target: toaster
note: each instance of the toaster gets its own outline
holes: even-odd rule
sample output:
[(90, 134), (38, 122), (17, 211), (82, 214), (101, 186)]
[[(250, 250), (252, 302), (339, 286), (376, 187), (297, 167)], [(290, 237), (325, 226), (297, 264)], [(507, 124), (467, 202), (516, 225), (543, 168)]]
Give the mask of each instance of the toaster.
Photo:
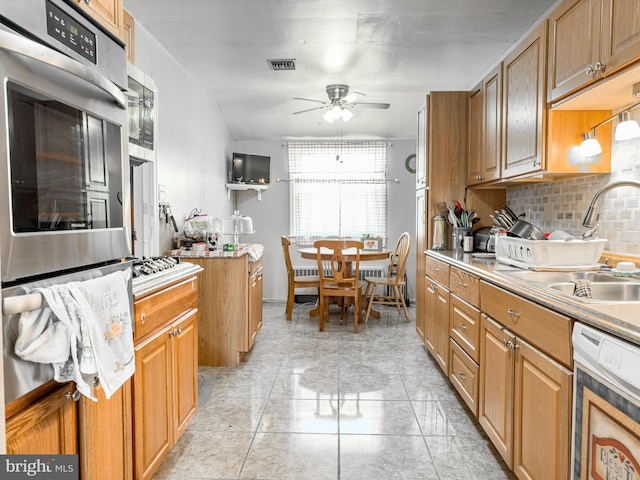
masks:
[(483, 227), (474, 232), (474, 251), (480, 252), (495, 253), (495, 234), (493, 227)]

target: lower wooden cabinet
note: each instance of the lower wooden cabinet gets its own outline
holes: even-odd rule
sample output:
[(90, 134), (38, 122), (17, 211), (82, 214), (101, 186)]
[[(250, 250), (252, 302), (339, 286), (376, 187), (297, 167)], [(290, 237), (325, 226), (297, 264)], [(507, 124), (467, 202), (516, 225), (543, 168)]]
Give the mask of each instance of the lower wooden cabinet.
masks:
[(479, 422), (507, 464), (520, 479), (568, 479), (570, 464), (570, 442), (572, 373), (561, 365), (484, 314), (481, 323)]
[[(134, 303), (134, 317), (141, 323), (145, 323), (147, 335), (135, 340), (136, 369), (133, 380), (134, 472), (136, 480), (150, 479), (183, 433), (197, 412), (197, 370), (198, 310), (196, 306), (198, 296), (197, 281), (195, 276)], [(171, 306), (182, 305), (179, 314), (175, 309), (161, 307), (168, 302)]]
[(189, 258), (190, 262), (198, 264), (203, 268), (200, 292), (201, 318), (199, 330), (199, 365), (214, 366), (238, 366), (245, 355), (252, 347), (262, 324), (262, 295), (263, 263), (262, 259), (249, 263), (249, 254), (236, 257)]
[(449, 338), (450, 333), (449, 306), (449, 290), (442, 285), (426, 276), (425, 303), (424, 319), (425, 327), (425, 345), (445, 374), (449, 374)]
[(197, 311), (194, 309), (178, 319), (160, 332), (136, 347), (136, 372), (134, 378), (135, 479), (150, 479), (173, 447), (195, 415), (197, 407)]
[(77, 403), (71, 398), (76, 386), (72, 382), (56, 388), (40, 398), (35, 402), (6, 420), (6, 448), (7, 454), (78, 454)]

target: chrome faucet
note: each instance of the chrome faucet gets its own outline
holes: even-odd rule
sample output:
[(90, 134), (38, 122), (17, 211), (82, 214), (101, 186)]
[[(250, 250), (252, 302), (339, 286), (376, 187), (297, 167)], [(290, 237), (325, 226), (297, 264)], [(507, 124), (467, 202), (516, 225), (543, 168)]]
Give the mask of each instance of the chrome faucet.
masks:
[(598, 190), (594, 196), (589, 206), (582, 223), (582, 226), (591, 229), (591, 230), (584, 233), (583, 237), (587, 238), (593, 235), (599, 226), (597, 222), (599, 214), (596, 210), (600, 198), (609, 191), (618, 187), (633, 186), (640, 188), (640, 181), (636, 180), (616, 180), (607, 184)]

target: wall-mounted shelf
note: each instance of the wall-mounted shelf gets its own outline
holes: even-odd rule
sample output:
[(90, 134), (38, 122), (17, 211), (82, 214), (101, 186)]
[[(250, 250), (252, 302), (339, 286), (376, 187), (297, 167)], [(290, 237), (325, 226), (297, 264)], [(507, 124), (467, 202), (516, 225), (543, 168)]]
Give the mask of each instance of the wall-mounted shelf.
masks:
[(226, 183), (227, 193), (227, 199), (230, 200), (230, 195), (231, 191), (242, 191), (253, 190), (257, 192), (257, 198), (260, 202), (262, 198), (262, 191), (267, 190), (269, 185), (246, 184), (238, 183)]

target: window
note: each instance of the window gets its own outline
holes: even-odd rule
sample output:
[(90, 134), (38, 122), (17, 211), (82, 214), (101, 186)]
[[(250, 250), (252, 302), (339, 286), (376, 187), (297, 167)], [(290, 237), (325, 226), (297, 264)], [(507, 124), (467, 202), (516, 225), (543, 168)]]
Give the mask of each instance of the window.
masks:
[(335, 237), (360, 239), (365, 234), (381, 237), (386, 243), (387, 191), (387, 145), (383, 142), (290, 142), (288, 146), (289, 177), (290, 181), (291, 233), (297, 237), (299, 243), (311, 243), (319, 238)]

